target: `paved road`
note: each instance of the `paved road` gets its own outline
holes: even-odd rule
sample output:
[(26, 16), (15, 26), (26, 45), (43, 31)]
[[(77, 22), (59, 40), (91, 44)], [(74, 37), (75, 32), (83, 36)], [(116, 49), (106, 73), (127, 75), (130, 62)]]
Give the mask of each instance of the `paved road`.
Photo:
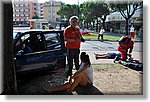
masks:
[[(98, 41), (87, 41), (81, 44), (81, 50), (84, 51), (117, 51), (118, 43), (119, 42), (115, 42), (105, 41), (104, 42)], [(133, 51), (136, 52), (142, 52), (142, 43), (140, 42), (135, 42)]]
[[(102, 42), (98, 41), (87, 41), (83, 43), (81, 43), (81, 52), (85, 51), (86, 52), (90, 55), (91, 62), (92, 64), (107, 63), (112, 63), (113, 61), (113, 59), (100, 59), (96, 60), (95, 57), (94, 53), (104, 53), (117, 51), (118, 43), (119, 42), (114, 42), (106, 41)], [(142, 63), (142, 43), (140, 42), (135, 42), (133, 52), (133, 58), (141, 61)]]

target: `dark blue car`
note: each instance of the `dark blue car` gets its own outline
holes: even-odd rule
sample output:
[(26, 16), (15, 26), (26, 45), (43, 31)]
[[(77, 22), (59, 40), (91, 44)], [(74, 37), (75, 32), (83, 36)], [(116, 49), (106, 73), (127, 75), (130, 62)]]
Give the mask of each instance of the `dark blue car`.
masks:
[(15, 33), (14, 41), (13, 45), (14, 57), (15, 61), (16, 69), (17, 74), (25, 74), (34, 72), (38, 72), (42, 73), (44, 71), (49, 71), (54, 70), (60, 68), (65, 68), (66, 62), (66, 51), (64, 43), (63, 31), (58, 31), (52, 30), (54, 31), (46, 30), (30, 30), (26, 31), (14, 31)]

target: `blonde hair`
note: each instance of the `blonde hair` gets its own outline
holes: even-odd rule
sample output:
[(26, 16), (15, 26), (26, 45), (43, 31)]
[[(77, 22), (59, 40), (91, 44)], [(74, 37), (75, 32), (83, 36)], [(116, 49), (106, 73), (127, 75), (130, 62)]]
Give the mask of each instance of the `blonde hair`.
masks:
[(78, 20), (78, 17), (76, 16), (71, 16), (69, 20), (70, 22), (74, 19)]

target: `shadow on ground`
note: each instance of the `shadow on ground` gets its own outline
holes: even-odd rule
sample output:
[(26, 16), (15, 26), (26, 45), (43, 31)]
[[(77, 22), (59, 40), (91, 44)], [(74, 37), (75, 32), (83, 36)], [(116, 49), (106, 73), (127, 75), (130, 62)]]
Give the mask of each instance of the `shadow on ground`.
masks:
[(88, 85), (85, 87), (79, 86), (75, 88), (75, 90), (71, 93), (70, 94), (67, 90), (65, 91), (55, 92), (51, 94), (49, 94), (45, 92), (44, 94), (47, 95), (102, 95), (104, 94), (95, 87), (95, 86)]
[(91, 86), (85, 87), (78, 86), (75, 90), (78, 95), (102, 95), (104, 94), (95, 87), (96, 86)]

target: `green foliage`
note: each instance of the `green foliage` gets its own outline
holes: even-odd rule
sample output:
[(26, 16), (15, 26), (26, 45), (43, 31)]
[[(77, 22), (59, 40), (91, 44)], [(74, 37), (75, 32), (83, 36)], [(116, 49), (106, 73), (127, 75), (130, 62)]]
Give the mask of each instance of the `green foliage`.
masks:
[(128, 34), (128, 21), (134, 14), (136, 10), (142, 7), (143, 7), (143, 1), (137, 1), (139, 0), (136, 1), (130, 0), (122, 2), (123, 1), (117, 0), (119, 1), (116, 1), (109, 3), (109, 7), (110, 6), (112, 10), (117, 11), (119, 11), (121, 15), (125, 18), (126, 22), (126, 34)]
[(62, 5), (60, 9), (57, 13), (57, 14), (62, 16), (63, 17), (67, 18), (68, 20), (71, 16), (76, 15), (77, 16), (79, 12), (80, 14), (79, 7), (80, 6), (73, 4), (74, 5), (67, 4), (63, 4), (65, 5)]
[(40, 19), (40, 17), (39, 16), (35, 14), (32, 18), (33, 19)]
[(82, 4), (80, 6), (81, 13), (83, 14), (85, 21), (93, 21), (93, 20), (98, 18), (98, 17), (102, 18), (104, 14), (105, 15), (109, 14), (109, 9), (106, 3), (104, 2), (94, 2), (89, 1), (85, 2)]
[(118, 0), (117, 2), (113, 2), (109, 3), (110, 8), (114, 11), (119, 11), (124, 18), (126, 19), (130, 19), (133, 15), (137, 9), (142, 7), (143, 3), (142, 1), (136, 1), (130, 0), (122, 2), (123, 1)]

